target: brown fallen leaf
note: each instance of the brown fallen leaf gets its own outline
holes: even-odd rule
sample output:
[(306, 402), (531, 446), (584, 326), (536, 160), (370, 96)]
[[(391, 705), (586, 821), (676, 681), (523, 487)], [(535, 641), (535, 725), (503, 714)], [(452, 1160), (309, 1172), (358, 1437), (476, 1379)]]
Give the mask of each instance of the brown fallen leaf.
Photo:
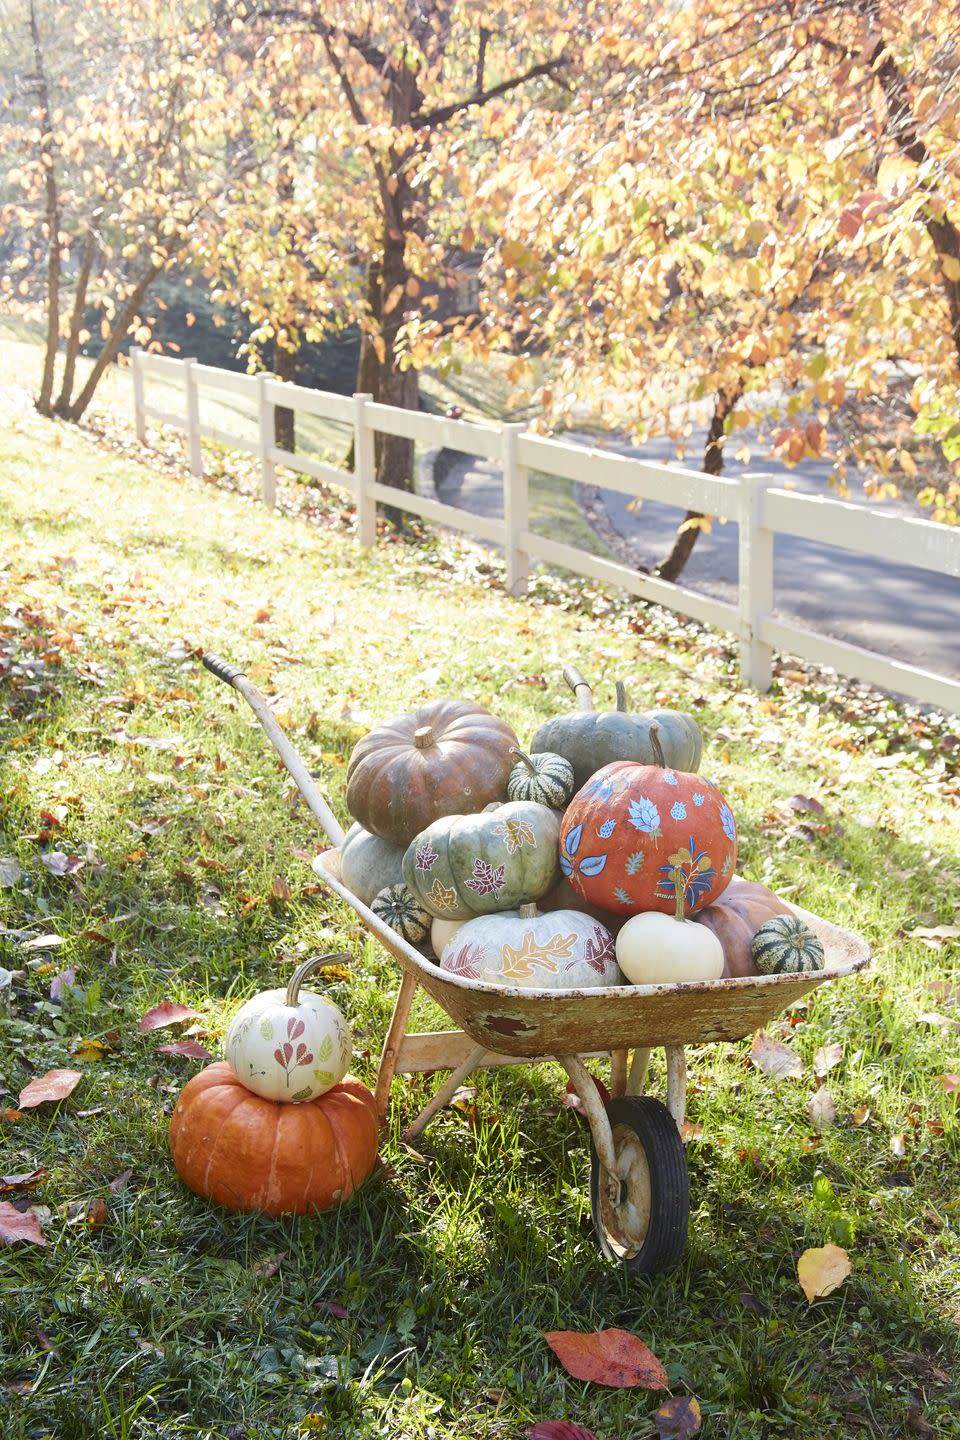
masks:
[(684, 1120), (683, 1124), (680, 1129), (680, 1136), (684, 1146), (693, 1140), (701, 1140), (703, 1133), (703, 1124)]
[(205, 1048), (195, 1040), (189, 1039), (157, 1047), (157, 1052), (197, 1059), (212, 1060), (211, 1056)]
[(905, 1137), (901, 1132), (890, 1136), (889, 1146), (891, 1154), (896, 1158), (903, 1158), (906, 1153), (906, 1142)]
[(700, 1405), (694, 1396), (676, 1396), (665, 1401), (654, 1414), (653, 1419), (660, 1440), (689, 1440), (700, 1428), (702, 1418)]
[(814, 1074), (821, 1078), (842, 1061), (844, 1051), (842, 1043), (836, 1043), (828, 1046), (820, 1046), (815, 1053), (814, 1060)]
[(960, 938), (960, 925), (939, 925), (934, 927), (920, 926), (907, 932), (909, 937), (930, 942), (935, 946)]
[(960, 1093), (960, 1075), (949, 1072), (936, 1077), (941, 1083), (946, 1094), (956, 1094)]
[(859, 1127), (867, 1123), (870, 1116), (870, 1106), (863, 1104), (854, 1109), (850, 1116), (850, 1120), (852, 1124)]
[(16, 1243), (30, 1243), (45, 1247), (47, 1242), (42, 1232), (37, 1216), (29, 1212), (21, 1212), (10, 1202), (0, 1201), (0, 1246), (10, 1246)]
[(836, 1119), (836, 1104), (826, 1087), (821, 1087), (808, 1098), (805, 1108), (807, 1114), (815, 1130), (819, 1133), (833, 1125)]
[(527, 1428), (524, 1433), (528, 1440), (598, 1440), (593, 1432), (578, 1424), (568, 1421), (546, 1421), (537, 1423)]
[(7, 1194), (32, 1188), (44, 1182), (49, 1176), (48, 1169), (40, 1167), (30, 1172), (0, 1176), (0, 1194)]
[(852, 1269), (847, 1250), (829, 1243), (826, 1247), (806, 1249), (798, 1260), (797, 1270), (799, 1282), (809, 1303), (830, 1294), (851, 1274)]
[(751, 1063), (764, 1074), (772, 1078), (802, 1078), (804, 1072), (801, 1059), (790, 1047), (775, 1039), (765, 1031), (761, 1030), (754, 1035), (750, 1055)]
[(102, 1197), (97, 1197), (92, 1203), (86, 1215), (86, 1223), (88, 1228), (96, 1230), (102, 1228), (109, 1223), (110, 1215), (106, 1202)]
[(19, 1094), (19, 1106), (21, 1110), (32, 1108), (47, 1102), (58, 1102), (70, 1095), (82, 1078), (81, 1072), (68, 1069), (51, 1069), (42, 1076), (33, 1078)]
[(253, 1264), (251, 1268), (251, 1274), (258, 1278), (271, 1278), (278, 1273), (285, 1258), (287, 1252), (277, 1252), (277, 1253)]
[(138, 1030), (142, 1033), (147, 1033), (157, 1029), (179, 1024), (189, 1019), (199, 1018), (199, 1013), (190, 1007), (172, 1002), (163, 1002), (145, 1013), (141, 1018), (138, 1024)]
[(642, 1387), (648, 1389), (668, 1389), (667, 1375), (660, 1361), (638, 1337), (625, 1330), (613, 1328), (604, 1331), (587, 1333), (568, 1331), (544, 1332), (544, 1337), (567, 1372), (576, 1378), (615, 1388)]

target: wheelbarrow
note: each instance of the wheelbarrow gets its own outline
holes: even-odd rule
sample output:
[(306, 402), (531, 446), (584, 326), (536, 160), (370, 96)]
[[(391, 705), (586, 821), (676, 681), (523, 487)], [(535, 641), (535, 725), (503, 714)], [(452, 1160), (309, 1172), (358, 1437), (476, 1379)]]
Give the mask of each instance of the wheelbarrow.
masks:
[[(374, 1096), (381, 1127), (385, 1124), (395, 1076), (446, 1070), (450, 1073), (402, 1136), (407, 1141), (419, 1135), (474, 1070), (504, 1065), (556, 1061), (566, 1072), (582, 1104), (591, 1133), (591, 1211), (600, 1246), (606, 1258), (640, 1273), (660, 1272), (678, 1263), (686, 1245), (689, 1211), (688, 1175), (682, 1134), (686, 1105), (685, 1045), (742, 1040), (824, 982), (861, 970), (872, 957), (866, 940), (794, 905), (788, 908), (807, 923), (824, 945), (825, 963), (821, 971), (694, 982), (539, 990), (486, 983), (447, 973), (387, 925), (343, 884), (338, 859), (344, 831), (263, 697), (242, 671), (207, 653), (202, 662), (209, 671), (238, 690), (254, 712), (332, 847), (316, 856), (312, 867), (325, 886), (343, 899), (401, 967), (402, 977), (380, 1059)], [(450, 1031), (412, 1033), (407, 1029), (413, 998), (420, 985), (460, 1028)], [(664, 1047), (667, 1073), (667, 1104), (642, 1093), (652, 1049)], [(585, 1059), (609, 1056), (611, 1100), (605, 1104)]]

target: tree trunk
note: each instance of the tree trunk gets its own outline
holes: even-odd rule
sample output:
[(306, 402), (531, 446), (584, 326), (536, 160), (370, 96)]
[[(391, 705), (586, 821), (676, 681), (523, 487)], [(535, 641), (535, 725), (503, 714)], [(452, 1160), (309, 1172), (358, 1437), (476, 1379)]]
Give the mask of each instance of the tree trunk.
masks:
[(60, 215), (59, 197), (51, 136), (52, 124), (50, 114), (49, 93), (35, 4), (30, 0), (30, 27), (40, 107), (41, 156), (45, 171), (45, 219), (48, 243), (47, 278), (47, 333), (40, 391), (35, 404), (39, 413), (45, 416), (52, 415), (52, 397), (56, 357), (59, 344), (59, 287), (61, 270)]
[[(380, 293), (380, 329), (384, 350), (379, 362), (378, 397), (383, 404), (416, 411), (419, 407), (419, 377), (414, 367), (401, 371), (396, 362), (397, 334), (403, 322), (405, 289), (409, 276), (405, 255), (405, 238), (403, 232), (389, 225), (385, 226)], [(409, 491), (413, 490), (414, 442), (403, 437), (383, 435), (377, 462), (377, 480), (390, 487)]]
[[(714, 411), (708, 431), (702, 466), (702, 471), (707, 474), (717, 476), (723, 471), (723, 441), (726, 420), (743, 393), (743, 385), (739, 383), (731, 394), (721, 390), (716, 396)], [(673, 583), (677, 581), (692, 553), (701, 529), (695, 522), (705, 518), (702, 512), (687, 511), (679, 528), (670, 552), (653, 573), (658, 578)]]
[[(287, 407), (276, 406), (274, 412), (274, 445), (291, 453), (295, 453), (295, 411)], [(287, 382), (296, 382), (297, 353), (273, 342), (273, 369), (278, 379)]]
[(141, 277), (114, 323), (112, 330), (103, 349), (97, 358), (86, 382), (76, 399), (65, 413), (67, 420), (76, 421), (80, 419), (91, 401), (97, 385), (105, 369), (116, 357), (149, 286), (164, 267), (151, 263)]
[[(380, 363), (371, 337), (366, 330), (362, 330), (355, 393), (371, 396), (375, 402), (380, 399)], [(370, 315), (377, 318), (377, 324), (380, 316), (381, 274), (379, 263), (370, 261), (367, 268), (367, 299)], [(355, 444), (352, 439), (344, 462), (347, 469), (352, 471), (355, 463)], [(382, 436), (378, 432), (375, 436), (375, 461), (379, 463)]]
[(80, 270), (77, 277), (67, 345), (65, 363), (60, 392), (53, 411), (60, 416), (66, 416), (69, 411), (80, 344), (80, 335), (86, 304), (86, 295), (98, 244), (93, 231), (88, 229), (85, 241)]

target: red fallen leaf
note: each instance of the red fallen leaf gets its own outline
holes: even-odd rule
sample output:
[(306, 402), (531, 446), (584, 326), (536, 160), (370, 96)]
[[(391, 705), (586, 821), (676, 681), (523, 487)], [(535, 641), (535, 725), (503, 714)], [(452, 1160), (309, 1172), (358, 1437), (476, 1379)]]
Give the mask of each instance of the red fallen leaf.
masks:
[(689, 1396), (677, 1396), (669, 1399), (660, 1406), (653, 1417), (660, 1440), (687, 1440), (701, 1428), (701, 1409), (695, 1397)]
[(318, 1301), (316, 1309), (325, 1311), (336, 1318), (344, 1319), (349, 1317), (349, 1311), (341, 1303), (330, 1301)]
[[(561, 1102), (564, 1108), (574, 1110), (577, 1114), (586, 1118), (586, 1111), (572, 1081), (567, 1081), (566, 1090)], [(609, 1104), (611, 1097), (609, 1090), (600, 1078), (594, 1077), (601, 1101), (605, 1108)]]
[(960, 1093), (960, 1075), (949, 1072), (937, 1077), (943, 1086), (945, 1093), (950, 1094), (956, 1094)]
[(96, 1197), (86, 1215), (86, 1224), (91, 1229), (101, 1229), (110, 1221), (110, 1214), (105, 1201), (102, 1197)]
[(544, 1332), (544, 1337), (568, 1373), (576, 1378), (615, 1388), (642, 1387), (648, 1389), (668, 1389), (668, 1378), (660, 1361), (638, 1337), (625, 1330), (613, 1328), (604, 1331), (588, 1333), (567, 1331)]
[(19, 1106), (21, 1110), (31, 1108), (44, 1103), (60, 1101), (70, 1095), (83, 1076), (80, 1072), (69, 1069), (52, 1069), (41, 1076), (31, 1080), (19, 1095)]
[(776, 1040), (765, 1031), (761, 1030), (754, 1035), (750, 1056), (752, 1064), (763, 1073), (773, 1078), (801, 1078), (803, 1074), (803, 1066), (799, 1056), (787, 1046)]
[(184, 1040), (172, 1044), (157, 1046), (158, 1053), (162, 1053), (206, 1060), (213, 1059), (204, 1047), (194, 1040)]
[(0, 1246), (10, 1246), (19, 1242), (30, 1243), (46, 1247), (47, 1241), (43, 1235), (37, 1216), (29, 1212), (20, 1212), (12, 1203), (0, 1201)]
[(548, 1421), (537, 1423), (527, 1428), (524, 1433), (528, 1440), (598, 1440), (594, 1433), (579, 1425), (568, 1421)]
[(49, 1177), (49, 1172), (43, 1166), (30, 1172), (0, 1176), (0, 1194), (6, 1194), (21, 1190), (29, 1189), (44, 1182)]
[(179, 1024), (189, 1019), (199, 1018), (199, 1013), (190, 1007), (172, 1002), (163, 1002), (145, 1013), (141, 1018), (138, 1024), (138, 1030), (143, 1034), (157, 1029)]
[(88, 929), (79, 932), (79, 938), (87, 940), (94, 943), (103, 944), (111, 944), (110, 937), (99, 930), (95, 929)]

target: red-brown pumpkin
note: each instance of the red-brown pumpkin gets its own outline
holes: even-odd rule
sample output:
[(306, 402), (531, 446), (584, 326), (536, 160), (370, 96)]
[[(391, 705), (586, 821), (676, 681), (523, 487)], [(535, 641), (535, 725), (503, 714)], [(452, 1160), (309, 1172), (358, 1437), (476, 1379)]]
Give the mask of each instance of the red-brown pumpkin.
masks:
[(511, 727), (478, 705), (458, 700), (440, 699), (375, 728), (357, 743), (348, 765), (346, 800), (349, 811), (364, 828), (383, 839), (404, 846), (440, 816), (479, 813), (489, 802), (502, 800), (515, 759), (510, 750), (519, 743)]
[(378, 1128), (373, 1095), (362, 1083), (349, 1076), (317, 1099), (298, 1104), (268, 1100), (248, 1090), (226, 1062), (214, 1063), (192, 1078), (181, 1093), (170, 1121), (170, 1149), (177, 1171), (190, 1190), (230, 1210), (263, 1212), (272, 1216), (332, 1208), (348, 1198), (372, 1171), (377, 1156)]
[(754, 976), (760, 973), (751, 956), (752, 938), (763, 923), (775, 917), (792, 913), (787, 905), (763, 884), (737, 879), (732, 880), (720, 899), (698, 914), (695, 920), (711, 930), (719, 940), (724, 951), (724, 978)]
[(683, 879), (685, 913), (695, 914), (720, 896), (733, 874), (737, 855), (737, 832), (733, 814), (715, 785), (701, 776), (663, 766), (614, 762), (599, 769), (570, 802), (561, 827), (561, 871), (575, 891), (587, 902), (624, 916), (649, 911), (676, 912), (676, 875)]

